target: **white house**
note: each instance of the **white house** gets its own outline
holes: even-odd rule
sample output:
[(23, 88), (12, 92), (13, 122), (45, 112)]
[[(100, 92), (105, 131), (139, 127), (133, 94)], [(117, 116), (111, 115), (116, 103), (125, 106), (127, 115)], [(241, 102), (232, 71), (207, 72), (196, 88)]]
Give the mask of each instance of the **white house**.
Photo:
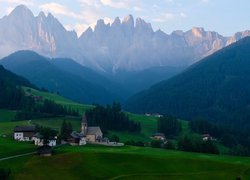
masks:
[(24, 141), (31, 141), (34, 139), (32, 139), (36, 131), (35, 126), (16, 126), (14, 129), (14, 138), (15, 140)]
[(68, 139), (68, 142), (69, 144), (74, 146), (79, 145), (79, 146), (87, 144), (86, 143), (86, 136), (82, 133), (78, 133), (74, 131), (73, 131)]
[[(39, 133), (37, 133), (33, 136), (32, 140), (33, 140), (35, 145), (39, 146), (43, 146), (44, 145), (44, 141), (42, 137)], [(57, 137), (53, 137), (55, 138), (51, 138), (50, 141), (49, 139), (47, 145), (52, 147), (57, 145), (56, 144)]]

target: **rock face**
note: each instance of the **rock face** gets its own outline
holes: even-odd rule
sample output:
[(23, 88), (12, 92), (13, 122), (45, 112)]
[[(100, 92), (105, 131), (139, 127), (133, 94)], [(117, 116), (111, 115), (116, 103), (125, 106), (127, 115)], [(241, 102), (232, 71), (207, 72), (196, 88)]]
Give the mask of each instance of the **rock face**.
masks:
[(58, 56), (69, 57), (73, 56), (72, 51), (64, 51), (67, 49), (73, 49), (73, 52), (76, 48), (75, 43), (77, 40), (77, 36), (75, 32), (70, 32), (66, 31), (59, 21), (50, 14), (49, 13), (47, 17), (42, 11), (36, 18), (33, 14), (26, 6), (20, 5), (13, 10), (8, 16), (3, 17), (0, 21), (0, 57), (5, 56), (15, 51), (24, 49), (33, 50), (37, 51), (37, 52), (50, 57)]
[(32, 50), (49, 57), (61, 57), (72, 58), (83, 65), (104, 72), (115, 72), (119, 70), (134, 71), (142, 70), (153, 67), (166, 66), (174, 66), (176, 67), (189, 65), (214, 52), (242, 38), (250, 35), (250, 31), (239, 32), (231, 37), (225, 37), (215, 32), (206, 31), (202, 28), (193, 28), (187, 32), (179, 31), (175, 31), (169, 35), (160, 30), (154, 32), (150, 23), (146, 23), (142, 18), (137, 18), (135, 21), (132, 15), (125, 17), (122, 21), (117, 17), (112, 24), (105, 24), (103, 20), (98, 20), (96, 26), (93, 31), (90, 27), (78, 38), (74, 31), (68, 31), (63, 27), (59, 21), (50, 14), (46, 16), (42, 11), (36, 18), (29, 9), (22, 5), (17, 7), (7, 16), (0, 19), (0, 58), (1, 58), (15, 51), (22, 50)]

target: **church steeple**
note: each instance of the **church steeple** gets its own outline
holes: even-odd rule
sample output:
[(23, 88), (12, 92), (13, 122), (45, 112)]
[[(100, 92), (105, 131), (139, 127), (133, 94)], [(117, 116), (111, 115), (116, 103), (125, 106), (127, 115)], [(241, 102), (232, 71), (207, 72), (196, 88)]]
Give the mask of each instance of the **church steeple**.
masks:
[(83, 114), (81, 126), (81, 131), (85, 136), (87, 133), (87, 119), (85, 114)]

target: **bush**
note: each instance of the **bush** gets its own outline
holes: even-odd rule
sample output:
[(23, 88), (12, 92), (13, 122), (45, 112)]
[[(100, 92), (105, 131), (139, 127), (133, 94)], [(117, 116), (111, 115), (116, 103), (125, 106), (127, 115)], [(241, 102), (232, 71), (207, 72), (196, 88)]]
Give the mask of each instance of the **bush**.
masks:
[(11, 171), (9, 168), (5, 169), (6, 168), (0, 168), (0, 179), (3, 180), (7, 180), (9, 178)]
[(174, 144), (173, 141), (169, 140), (163, 144), (163, 148), (168, 149), (176, 149)]
[(156, 148), (160, 148), (162, 144), (162, 141), (157, 140), (153, 140), (152, 142), (151, 140), (151, 147)]

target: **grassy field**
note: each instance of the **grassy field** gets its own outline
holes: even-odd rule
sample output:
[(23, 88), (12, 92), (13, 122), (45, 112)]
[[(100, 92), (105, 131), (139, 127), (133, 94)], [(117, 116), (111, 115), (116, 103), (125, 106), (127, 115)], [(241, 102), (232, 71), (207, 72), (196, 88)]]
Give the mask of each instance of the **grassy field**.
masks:
[(49, 127), (58, 131), (59, 131), (64, 120), (67, 122), (70, 122), (72, 126), (73, 130), (80, 131), (81, 124), (81, 120), (79, 118), (63, 117), (59, 117), (57, 118), (53, 118), (41, 119), (31, 120), (32, 125), (33, 124), (37, 124), (45, 127)]
[(0, 158), (16, 155), (20, 154), (34, 151), (35, 149), (34, 145), (30, 143), (24, 142), (20, 142), (16, 141), (11, 138), (6, 138), (0, 137)]
[(109, 131), (109, 132), (108, 136), (110, 137), (113, 135), (117, 135), (120, 139), (121, 142), (124, 142), (132, 140), (137, 141), (148, 142), (152, 140), (150, 138), (153, 133), (157, 132), (157, 118), (152, 116), (139, 115), (130, 113), (126, 113), (129, 117), (129, 119), (133, 120), (133, 121), (141, 123), (141, 131), (140, 133), (122, 132)]
[(189, 180), (198, 179), (221, 179), (234, 180), (239, 176), (242, 180), (246, 179), (250, 179), (250, 158), (222, 156), (181, 152), (175, 151), (170, 151), (159, 149), (132, 147), (128, 146), (122, 147), (113, 147), (89, 146), (75, 147), (68, 146), (58, 148), (55, 155), (51, 157), (41, 157), (37, 156), (21, 158), (14, 160), (0, 162), (0, 167), (9, 167), (14, 170), (12, 174), (12, 179), (175, 179)]
[(13, 132), (15, 126), (20, 126), (25, 125), (23, 126), (31, 125), (30, 122), (31, 121), (13, 121), (9, 122), (0, 122), (0, 135), (5, 135), (10, 136), (14, 133)]
[[(191, 180), (200, 179), (204, 180), (209, 179), (221, 179), (234, 180), (237, 178), (244, 180), (250, 179), (250, 158), (244, 157), (237, 157), (191, 153), (176, 151), (172, 151), (161, 149), (154, 149), (147, 147), (134, 147), (130, 146), (118, 147), (109, 147), (89, 145), (80, 147), (65, 146), (59, 147), (54, 150), (55, 154), (51, 157), (27, 156), (8, 160), (0, 161), (0, 167), (11, 168), (11, 179), (25, 180), (32, 179), (123, 179), (156, 179)], [(10, 138), (16, 125), (26, 125), (37, 124), (59, 130), (63, 121), (71, 122), (73, 129), (79, 131), (81, 123), (80, 118), (63, 117), (11, 122), (16, 112), (5, 110), (0, 110), (0, 158), (34, 151), (35, 146), (29, 143), (15, 141)], [(119, 132), (110, 131), (108, 135), (117, 134), (122, 142), (130, 140), (147, 142), (150, 141), (150, 136), (157, 131), (157, 117), (138, 115), (127, 113), (131, 120), (141, 123), (141, 133)], [(31, 90), (32, 94), (56, 101), (58, 103), (78, 109), (82, 112), (94, 106), (82, 105), (53, 94)], [(183, 133), (189, 133), (189, 129), (187, 121), (181, 121)], [(3, 135), (8, 135), (4, 139)]]
[(4, 120), (4, 122), (13, 120), (15, 118), (16, 112), (14, 111), (2, 109), (0, 109), (0, 122), (3, 122)]
[(87, 110), (88, 109), (93, 108), (93, 106), (91, 105), (85, 105), (78, 103), (74, 102), (59, 95), (52, 93), (39, 91), (31, 88), (23, 87), (24, 91), (26, 92), (30, 91), (28, 92), (35, 96), (41, 96), (45, 99), (47, 99), (52, 100), (59, 104), (66, 106), (70, 106), (71, 108), (79, 110), (79, 111), (81, 114)]

